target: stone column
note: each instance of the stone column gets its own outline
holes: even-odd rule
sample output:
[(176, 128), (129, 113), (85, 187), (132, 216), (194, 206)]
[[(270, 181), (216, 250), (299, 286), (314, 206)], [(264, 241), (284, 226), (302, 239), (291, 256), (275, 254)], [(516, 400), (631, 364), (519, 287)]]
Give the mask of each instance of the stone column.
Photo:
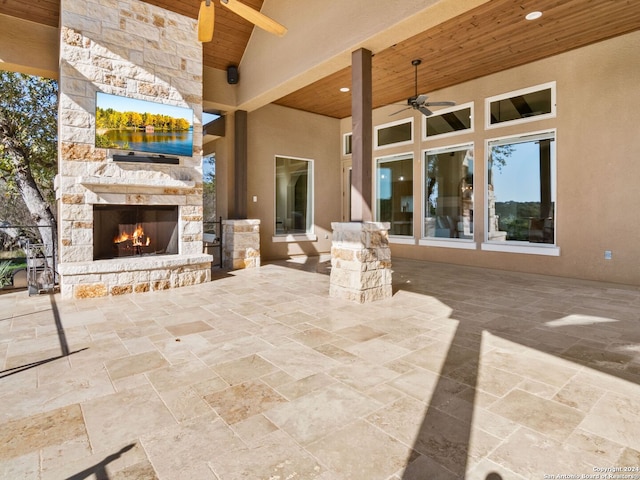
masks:
[(392, 297), (392, 284), (391, 255), (388, 240), (389, 223), (371, 222), (356, 222), (344, 223), (332, 222), (333, 238), (331, 254), (330, 297), (352, 300), (361, 303), (365, 303)]
[(260, 267), (260, 234), (259, 232), (260, 220), (254, 219), (247, 219), (245, 220), (223, 220), (222, 225), (222, 231), (223, 251), (222, 256), (224, 268), (237, 269)]

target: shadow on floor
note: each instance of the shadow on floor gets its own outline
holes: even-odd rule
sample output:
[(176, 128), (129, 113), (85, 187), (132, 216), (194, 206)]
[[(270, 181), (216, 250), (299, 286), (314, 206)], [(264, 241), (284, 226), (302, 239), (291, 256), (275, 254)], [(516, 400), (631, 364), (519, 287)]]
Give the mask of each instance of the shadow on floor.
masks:
[[(591, 297), (593, 312), (590, 317), (588, 304), (575, 314), (563, 310), (560, 299), (557, 305), (542, 304), (554, 290), (561, 296), (566, 286), (560, 279), (548, 279), (489, 270), (460, 267), (457, 278), (438, 275), (438, 267), (435, 263), (433, 276), (417, 270), (411, 274), (393, 278), (393, 293), (404, 291), (430, 296), (451, 308), (450, 319), (457, 320), (458, 324), (413, 446), (415, 453), (403, 474), (403, 480), (429, 480), (433, 478), (452, 480), (465, 479), (469, 460), (474, 456), (471, 447), (472, 422), (477, 393), (477, 386), (483, 331), (546, 354), (556, 356), (640, 385), (640, 369), (635, 365), (633, 355), (621, 352), (635, 351), (640, 343), (640, 334), (625, 335), (617, 351), (608, 350), (604, 345), (591, 345), (589, 340), (599, 341), (597, 330), (589, 330), (600, 322), (613, 322), (624, 332), (636, 332), (629, 323), (635, 320), (627, 314), (618, 314), (613, 305), (608, 311), (605, 304), (600, 311)], [(566, 291), (578, 285), (575, 295), (587, 295), (583, 289), (593, 289), (594, 295), (603, 290), (602, 284), (576, 281), (576, 285), (567, 280)], [(482, 291), (465, 292), (465, 284), (482, 289), (482, 284), (491, 285), (482, 297)], [(502, 480), (502, 475), (491, 471), (484, 480)], [(536, 295), (540, 295), (540, 304), (536, 300)]]
[(100, 462), (76, 474), (69, 477), (64, 480), (82, 480), (87, 478), (91, 478), (97, 480), (109, 480), (109, 477), (106, 468), (108, 464), (121, 457), (125, 453), (130, 450), (135, 446), (135, 442), (124, 447), (117, 452), (106, 457)]
[(88, 349), (87, 347), (74, 351), (70, 351), (58, 308), (53, 294), (50, 294), (51, 309), (55, 324), (61, 351), (61, 355), (41, 360), (20, 366), (0, 371), (0, 378), (7, 377), (56, 360), (64, 358)]

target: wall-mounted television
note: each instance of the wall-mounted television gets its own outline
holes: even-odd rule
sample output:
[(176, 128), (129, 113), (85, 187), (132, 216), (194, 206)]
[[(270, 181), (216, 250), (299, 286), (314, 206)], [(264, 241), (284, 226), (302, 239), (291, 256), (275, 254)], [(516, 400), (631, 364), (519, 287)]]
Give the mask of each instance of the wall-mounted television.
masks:
[(128, 97), (97, 92), (96, 97), (96, 118), (95, 147), (100, 148), (109, 148), (150, 153), (161, 155), (193, 156), (193, 121), (194, 113), (192, 109), (143, 100), (135, 99)]

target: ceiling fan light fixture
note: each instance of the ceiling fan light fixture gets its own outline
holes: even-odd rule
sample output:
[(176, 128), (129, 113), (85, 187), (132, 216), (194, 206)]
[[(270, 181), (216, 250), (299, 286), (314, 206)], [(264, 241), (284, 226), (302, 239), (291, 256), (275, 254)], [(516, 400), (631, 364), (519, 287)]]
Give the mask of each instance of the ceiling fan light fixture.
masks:
[(525, 18), (526, 20), (531, 21), (538, 19), (542, 16), (542, 12), (540, 11), (533, 11), (529, 13), (525, 16)]

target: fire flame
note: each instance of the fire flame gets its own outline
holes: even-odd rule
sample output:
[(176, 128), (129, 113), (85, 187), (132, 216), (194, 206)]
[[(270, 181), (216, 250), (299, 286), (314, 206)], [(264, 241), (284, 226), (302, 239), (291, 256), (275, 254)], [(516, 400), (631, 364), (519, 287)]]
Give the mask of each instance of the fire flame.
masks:
[(150, 237), (145, 237), (145, 235), (141, 225), (137, 225), (135, 232), (131, 233), (124, 232), (114, 238), (113, 242), (117, 244), (122, 243), (129, 240), (132, 242), (132, 246), (137, 247), (145, 246), (149, 246), (151, 241)]

